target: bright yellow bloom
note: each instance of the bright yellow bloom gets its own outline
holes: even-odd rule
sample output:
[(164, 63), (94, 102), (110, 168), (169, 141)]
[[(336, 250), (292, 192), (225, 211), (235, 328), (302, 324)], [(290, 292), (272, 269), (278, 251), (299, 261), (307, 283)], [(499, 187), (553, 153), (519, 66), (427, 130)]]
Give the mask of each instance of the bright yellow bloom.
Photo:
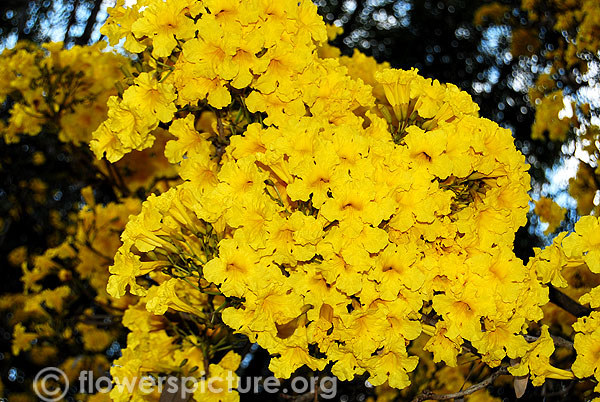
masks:
[(139, 39), (146, 37), (151, 38), (153, 47), (152, 54), (156, 57), (168, 57), (177, 44), (177, 39), (185, 40), (193, 37), (196, 29), (193, 19), (199, 12), (199, 6), (194, 0), (172, 0), (167, 3), (162, 1), (156, 2), (151, 2), (141, 13), (141, 17), (131, 24), (131, 29), (134, 35)]
[[(516, 151), (510, 131), (477, 116), (478, 108), (469, 95), (455, 87), (420, 77), (416, 70), (402, 71), (377, 67), (356, 71), (345, 61), (319, 58), (318, 47), (326, 38), (326, 29), (310, 2), (256, 0), (248, 2), (211, 0), (202, 4), (210, 12), (185, 10), (184, 2), (173, 0), (178, 19), (163, 18), (173, 26), (162, 26), (153, 0), (149, 1), (132, 27), (136, 38), (153, 47), (154, 61), (146, 50), (140, 57), (143, 71), (134, 73), (121, 97), (111, 100), (108, 119), (97, 133), (94, 148), (99, 156), (108, 149), (111, 159), (150, 145), (159, 120), (175, 138), (165, 145), (165, 156), (175, 165), (184, 182), (159, 195), (150, 195), (139, 214), (130, 218), (108, 282), (111, 294), (122, 295), (129, 285), (132, 293), (145, 294), (145, 309), (161, 315), (170, 310), (206, 318), (200, 294), (217, 292), (228, 301), (219, 312), (226, 325), (274, 354), (270, 367), (277, 376), (288, 377), (303, 364), (316, 371), (331, 363), (333, 372), (345, 380), (368, 371), (372, 384), (410, 385), (408, 373), (415, 369), (418, 359), (407, 352), (407, 345), (424, 333), (433, 336), (425, 349), (433, 351), (435, 360), (455, 364), (463, 339), (471, 342), (492, 366), (506, 357), (524, 358), (529, 351), (521, 335), (528, 322), (541, 319), (541, 306), (547, 302), (547, 292), (537, 275), (558, 281), (561, 275), (522, 265), (512, 252), (515, 231), (527, 220), (529, 179), (524, 157)], [(133, 345), (145, 345), (143, 355), (155, 357), (165, 371), (172, 365), (161, 353), (178, 347), (164, 335), (146, 335), (147, 322), (131, 335)], [(123, 371), (139, 372), (145, 364), (131, 349), (123, 356)], [(435, 327), (422, 325), (422, 311), (438, 320)], [(198, 31), (188, 34), (184, 26), (193, 18)], [(147, 345), (160, 345), (161, 351), (152, 351)], [(136, 116), (141, 107), (150, 112)]]
[[(162, 83), (158, 82), (147, 73), (141, 73), (135, 80), (135, 85), (129, 87), (123, 94), (123, 104), (131, 110), (137, 109), (144, 112), (146, 116), (153, 116), (158, 120), (162, 122), (168, 122), (173, 118), (176, 108), (173, 102), (176, 98), (173, 85), (168, 83)], [(139, 147), (136, 143), (132, 148)], [(155, 124), (149, 122), (148, 126)]]

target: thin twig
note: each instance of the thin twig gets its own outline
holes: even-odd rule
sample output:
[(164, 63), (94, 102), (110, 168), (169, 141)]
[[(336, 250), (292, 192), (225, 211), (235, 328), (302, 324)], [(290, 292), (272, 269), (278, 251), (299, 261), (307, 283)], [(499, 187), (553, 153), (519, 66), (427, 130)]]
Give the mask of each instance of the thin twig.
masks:
[[(562, 347), (574, 350), (574, 346), (573, 342), (570, 341), (561, 337), (553, 335), (550, 335), (553, 341), (554, 341), (554, 345), (558, 347)], [(527, 335), (523, 335), (523, 336), (527, 342), (531, 343), (536, 341), (540, 338), (536, 336)]]
[(217, 124), (218, 135), (221, 141), (224, 141), (225, 139), (224, 126), (221, 117), (220, 113), (217, 109), (215, 112), (216, 116)]
[(462, 391), (454, 393), (448, 394), (437, 394), (427, 390), (421, 392), (412, 402), (420, 402), (428, 400), (442, 400), (457, 399), (462, 398), (484, 388), (493, 383), (494, 380), (500, 376), (508, 373), (507, 368), (505, 367), (501, 367), (493, 373), (488, 377), (482, 381)]

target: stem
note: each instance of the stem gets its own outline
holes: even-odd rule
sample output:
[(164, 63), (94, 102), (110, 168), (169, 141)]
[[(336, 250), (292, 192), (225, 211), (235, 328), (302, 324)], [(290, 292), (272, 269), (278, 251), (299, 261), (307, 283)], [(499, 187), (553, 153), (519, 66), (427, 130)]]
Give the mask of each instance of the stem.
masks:
[(580, 304), (562, 292), (551, 285), (549, 285), (549, 298), (551, 302), (578, 318), (590, 315), (592, 311), (591, 309), (587, 307)]
[(462, 391), (454, 393), (448, 394), (437, 394), (430, 391), (426, 390), (420, 393), (412, 402), (420, 402), (428, 400), (442, 400), (457, 399), (462, 398), (484, 388), (493, 383), (494, 380), (500, 376), (508, 374), (507, 368), (501, 367), (484, 380)]
[[(561, 337), (553, 335), (550, 335), (552, 339), (554, 342), (555, 346), (560, 347), (562, 347), (574, 350), (574, 346), (573, 342), (570, 341)], [(539, 337), (528, 335), (523, 335), (523, 336), (527, 342), (531, 343), (536, 341)]]

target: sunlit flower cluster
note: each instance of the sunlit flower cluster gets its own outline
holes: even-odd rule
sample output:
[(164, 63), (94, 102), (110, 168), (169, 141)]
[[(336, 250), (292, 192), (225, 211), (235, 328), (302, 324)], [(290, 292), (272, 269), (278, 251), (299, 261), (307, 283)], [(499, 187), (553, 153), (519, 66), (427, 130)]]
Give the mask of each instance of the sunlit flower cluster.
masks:
[(322, 60), (316, 57), (317, 45), (327, 39), (325, 26), (316, 12), (316, 6), (309, 1), (274, 3), (260, 0), (223, 2), (184, 0), (167, 2), (141, 1), (126, 9), (121, 0), (111, 11), (111, 17), (102, 30), (113, 44), (126, 37), (125, 48), (136, 53), (148, 49), (142, 56), (149, 66), (139, 71), (121, 97), (112, 97), (109, 101), (109, 119), (95, 132), (92, 148), (98, 157), (105, 154), (110, 161), (116, 161), (131, 150), (148, 148), (155, 139), (151, 132), (160, 123), (167, 123), (177, 119), (177, 110), (192, 110), (208, 106), (218, 109), (234, 104), (237, 110), (253, 113), (269, 111), (266, 124), (278, 124), (289, 118), (304, 116), (308, 108), (312, 114), (322, 116), (333, 122), (346, 123), (343, 119), (357, 121), (345, 110), (373, 104), (370, 89), (359, 81), (350, 80), (336, 60)]
[[(560, 115), (565, 106), (561, 91), (555, 91), (546, 95), (536, 103), (536, 107), (535, 120), (532, 129), (531, 138), (541, 140), (545, 139), (553, 141), (565, 141), (572, 129), (577, 123), (577, 117), (574, 115), (570, 118)], [(572, 106), (574, 106), (574, 102), (571, 102)]]
[[(529, 264), (543, 283), (550, 283), (557, 287), (569, 287), (572, 296), (579, 296), (579, 302), (583, 304), (589, 304), (591, 308), (596, 309), (600, 306), (600, 238), (600, 220), (596, 217), (584, 216), (575, 224), (575, 231), (569, 234), (563, 232), (556, 237), (552, 245), (542, 250), (536, 248), (536, 255)], [(593, 311), (590, 315), (579, 318), (571, 327), (576, 331), (574, 340), (577, 357), (572, 367), (573, 372), (577, 377), (582, 378), (594, 375), (597, 381), (600, 374), (600, 365), (598, 343), (598, 338), (600, 334), (600, 322), (597, 311)]]
[[(574, 373), (577, 377), (582, 378), (593, 376), (599, 384), (600, 382), (600, 313), (596, 311), (589, 316), (580, 318), (572, 327), (577, 331), (574, 340), (574, 345), (577, 352), (577, 357), (572, 367)], [(596, 385), (595, 390), (596, 392), (600, 391), (600, 385)]]
[[(369, 371), (371, 384), (387, 383), (398, 388), (406, 387), (419, 358), (409, 355), (405, 346), (424, 332), (432, 337), (425, 347), (436, 359), (454, 366), (464, 340), (470, 341), (490, 366), (497, 366), (504, 357), (519, 358), (536, 349), (521, 336), (530, 320), (539, 320), (548, 294), (534, 273), (516, 258), (511, 250), (515, 232), (527, 219), (529, 178), (523, 156), (516, 151), (509, 131), (477, 116), (477, 106), (458, 88), (420, 77), (416, 70), (404, 71), (381, 68), (366, 70), (370, 59), (354, 56), (360, 63), (347, 70), (335, 59), (319, 59), (314, 40), (294, 29), (305, 4), (284, 4), (291, 29), (284, 41), (261, 42), (254, 64), (288, 42), (305, 44), (310, 50), (302, 66), (293, 55), (282, 56), (277, 63), (269, 56), (267, 70), (250, 69), (252, 78), (238, 85), (242, 62), (224, 57), (219, 64), (211, 60), (212, 54), (227, 55), (226, 35), (211, 37), (210, 46), (218, 45), (220, 52), (207, 52), (207, 35), (242, 28), (230, 53), (237, 54), (256, 29), (266, 29), (276, 22), (267, 10), (241, 18), (240, 4), (225, 13), (205, 4), (210, 13), (181, 2), (177, 30), (166, 36), (177, 39), (163, 49), (161, 29), (135, 31), (143, 23), (133, 22), (130, 36), (123, 29), (113, 40), (125, 37), (141, 45), (152, 73), (140, 72), (111, 110), (116, 111), (151, 80), (156, 97), (134, 96), (149, 103), (144, 109), (158, 112), (148, 127), (164, 122), (175, 138), (165, 146), (165, 155), (179, 167), (184, 183), (144, 202), (141, 214), (131, 218), (122, 237), (124, 244), (116, 255), (108, 290), (117, 298), (129, 291), (146, 297), (146, 309), (161, 315), (171, 309), (193, 315), (202, 310), (202, 294), (220, 293), (226, 298), (220, 312), (224, 323), (274, 354), (270, 367), (277, 376), (286, 378), (303, 365), (320, 371), (331, 361), (333, 374), (344, 380)], [(198, 77), (217, 79), (229, 95), (221, 104), (200, 91), (187, 98), (177, 80), (194, 63), (192, 85)], [(113, 144), (147, 135), (122, 131), (110, 115), (97, 134), (107, 134)], [(129, 10), (137, 21), (146, 21), (163, 3), (148, 3), (143, 11)], [(143, 140), (136, 145), (101, 150), (112, 156), (146, 146)], [(149, 274), (162, 278), (149, 288), (142, 279)], [(369, 89), (357, 103), (354, 88)], [(195, 16), (197, 32), (183, 29)], [(326, 32), (322, 22), (312, 25), (314, 32)], [(326, 82), (313, 69), (328, 71)], [(277, 103), (263, 103), (273, 93)], [(159, 105), (176, 105), (168, 113)], [(289, 97), (288, 86), (299, 93)], [(317, 18), (302, 14), (308, 21)]]

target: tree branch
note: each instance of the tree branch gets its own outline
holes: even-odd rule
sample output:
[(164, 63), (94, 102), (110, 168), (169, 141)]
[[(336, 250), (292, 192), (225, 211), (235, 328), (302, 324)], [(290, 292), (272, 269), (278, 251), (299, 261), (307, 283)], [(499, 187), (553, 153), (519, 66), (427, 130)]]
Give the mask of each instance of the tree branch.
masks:
[(551, 302), (578, 318), (590, 315), (592, 311), (591, 309), (580, 304), (553, 286), (549, 284), (549, 298)]
[(501, 367), (493, 373), (488, 377), (482, 381), (462, 391), (449, 394), (437, 394), (430, 391), (426, 390), (420, 393), (412, 402), (420, 402), (428, 400), (440, 400), (459, 399), (471, 394), (488, 386), (492, 384), (495, 379), (502, 375), (508, 374), (507, 367)]
[[(554, 346), (562, 347), (574, 350), (574, 346), (573, 342), (570, 341), (561, 337), (553, 335), (550, 335), (550, 336), (554, 342)], [(527, 335), (523, 335), (523, 336), (527, 342), (531, 343), (536, 341), (540, 338), (536, 336)]]

